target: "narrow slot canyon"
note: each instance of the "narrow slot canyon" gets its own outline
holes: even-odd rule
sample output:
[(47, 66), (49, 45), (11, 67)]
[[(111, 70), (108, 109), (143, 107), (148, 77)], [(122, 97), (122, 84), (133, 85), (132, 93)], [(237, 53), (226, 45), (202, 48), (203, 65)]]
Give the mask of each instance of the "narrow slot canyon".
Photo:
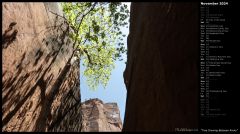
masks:
[[(121, 105), (114, 100), (109, 102), (105, 100), (93, 97), (97, 91), (91, 96), (87, 98), (84, 94), (91, 94), (83, 83), (88, 80), (80, 78), (84, 73), (83, 71), (92, 64), (94, 58), (88, 58), (89, 54), (84, 51), (86, 58), (74, 60), (76, 53), (75, 47), (76, 41), (70, 39), (69, 31), (71, 31), (64, 18), (64, 14), (58, 3), (24, 3), (4, 2), (2, 5), (2, 132), (84, 132), (115, 131), (119, 132), (146, 131), (159, 131), (168, 132), (183, 128), (198, 129), (198, 87), (199, 81), (198, 76), (199, 26), (198, 17), (199, 13), (198, 8), (198, 3), (176, 2), (142, 3), (129, 3), (130, 8), (129, 33), (126, 37), (126, 43), (127, 51), (125, 57), (121, 63), (121, 67), (115, 67), (125, 70), (117, 70), (112, 73), (119, 73), (115, 77), (120, 78), (119, 82), (110, 78), (110, 88), (115, 88), (122, 91), (111, 89), (105, 89), (111, 91), (99, 90), (102, 92), (107, 92), (114, 93), (121, 98)], [(88, 60), (88, 66), (84, 67), (79, 65), (85, 60)], [(105, 41), (93, 38), (95, 42)], [(91, 30), (95, 33), (98, 29)], [(112, 98), (119, 99), (113, 95)], [(95, 7), (93, 3), (90, 7)]]

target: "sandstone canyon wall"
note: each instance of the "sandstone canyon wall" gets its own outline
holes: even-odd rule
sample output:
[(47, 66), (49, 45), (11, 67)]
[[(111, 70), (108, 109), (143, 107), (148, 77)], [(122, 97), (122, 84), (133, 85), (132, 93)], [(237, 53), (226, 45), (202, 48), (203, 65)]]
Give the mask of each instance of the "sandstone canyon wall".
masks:
[(72, 53), (72, 48), (71, 43), (65, 35), (64, 30), (67, 27), (59, 26), (60, 30), (52, 26), (61, 24), (61, 20), (48, 11), (50, 10), (61, 15), (61, 11), (56, 3), (3, 3), (2, 6), (3, 11), (2, 30), (2, 86), (2, 131), (75, 131), (80, 130), (81, 113), (79, 112), (81, 103), (79, 85), (79, 65), (76, 61), (72, 66), (67, 65)]
[(123, 131), (175, 131), (182, 128), (197, 128), (198, 124), (198, 41), (198, 3), (188, 3), (181, 2), (177, 3), (131, 3), (130, 26), (130, 33), (128, 37), (128, 56), (126, 69), (124, 73), (124, 79), (127, 89), (127, 96), (125, 118), (124, 120)]
[(96, 99), (89, 100), (81, 104), (80, 85), (79, 76), (80, 78), (80, 71), (79, 60), (72, 62), (71, 59), (73, 51), (72, 41), (68, 39), (65, 32), (67, 28), (62, 22), (61, 18), (55, 16), (52, 12), (62, 15), (61, 9), (57, 3), (2, 3), (3, 10), (2, 43), (2, 52), (3, 54), (2, 69), (2, 131), (33, 131), (37, 132), (41, 131), (64, 132), (99, 131), (121, 131), (122, 127), (119, 110), (116, 103), (104, 103), (100, 100)]

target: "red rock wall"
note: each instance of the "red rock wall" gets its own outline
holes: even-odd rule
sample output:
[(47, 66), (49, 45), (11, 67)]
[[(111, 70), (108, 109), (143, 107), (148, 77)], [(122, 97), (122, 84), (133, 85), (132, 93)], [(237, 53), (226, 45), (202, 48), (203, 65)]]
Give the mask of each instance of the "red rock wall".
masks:
[[(79, 64), (67, 66), (67, 63), (72, 53), (72, 47), (68, 40), (64, 35), (62, 31), (52, 27), (54, 24), (59, 25), (61, 21), (47, 10), (57, 11), (58, 7), (53, 3), (2, 3), (2, 13), (2, 36), (3, 40), (2, 47), (2, 101), (2, 131), (79, 131), (81, 127), (81, 116), (80, 109), (79, 70)], [(17, 22), (14, 26), (8, 26), (15, 24), (11, 22)], [(61, 29), (67, 29), (63, 25)]]
[(177, 3), (131, 3), (130, 26), (130, 33), (128, 37), (128, 57), (126, 69), (124, 73), (124, 78), (127, 89), (127, 95), (126, 108), (123, 131), (174, 131), (178, 128), (197, 128), (198, 124), (198, 39), (198, 3), (188, 3), (181, 2)]
[(82, 130), (80, 131), (87, 132), (120, 132), (122, 129), (122, 122), (120, 118), (120, 112), (116, 103), (103, 103), (101, 100), (97, 99), (91, 99), (82, 103)]

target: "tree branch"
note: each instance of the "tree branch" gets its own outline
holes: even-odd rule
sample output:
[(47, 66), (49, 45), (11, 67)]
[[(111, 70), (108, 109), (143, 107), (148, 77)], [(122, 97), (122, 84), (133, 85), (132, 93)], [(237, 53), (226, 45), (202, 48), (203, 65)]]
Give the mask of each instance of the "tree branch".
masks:
[[(55, 15), (60, 17), (64, 19), (68, 25), (69, 26), (72, 28), (76, 35), (76, 37), (78, 37), (80, 33), (79, 34), (79, 29), (81, 26), (84, 18), (94, 9), (97, 4), (97, 2), (94, 2), (93, 6), (90, 8), (88, 12), (83, 15), (77, 28), (76, 30), (75, 27), (71, 26), (68, 22), (68, 21), (65, 17), (51, 11), (48, 11)], [(87, 50), (85, 49), (83, 49), (83, 52), (86, 54), (90, 64), (93, 64), (90, 56)], [(76, 38), (73, 44), (74, 47), (77, 42), (77, 38)], [(76, 49), (72, 52), (74, 53), (78, 50)], [(86, 38), (83, 44), (85, 44), (85, 43), (87, 39)], [(77, 18), (77, 16), (75, 20), (76, 22)], [(89, 28), (89, 33), (90, 31), (90, 26)]]
[(68, 23), (68, 21), (65, 17), (53, 12), (49, 10), (49, 12), (53, 14), (62, 18)]
[[(98, 2), (95, 2), (89, 11), (85, 14), (83, 16), (81, 19), (78, 27), (77, 30), (78, 31), (83, 21), (84, 17), (88, 14), (93, 10), (97, 3)], [(77, 37), (79, 34), (79, 32), (77, 32)]]

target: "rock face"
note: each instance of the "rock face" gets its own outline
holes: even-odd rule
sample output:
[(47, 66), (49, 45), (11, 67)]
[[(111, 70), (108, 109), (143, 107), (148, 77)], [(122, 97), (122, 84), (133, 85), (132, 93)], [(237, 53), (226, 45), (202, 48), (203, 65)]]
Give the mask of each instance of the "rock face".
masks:
[(127, 96), (125, 118), (124, 120), (123, 131), (177, 131), (178, 128), (197, 128), (198, 124), (198, 41), (198, 3), (182, 3), (131, 3), (130, 26), (130, 33), (128, 37), (128, 57), (126, 69), (124, 73), (124, 78), (127, 89)]
[(73, 60), (73, 42), (66, 36), (67, 27), (63, 24), (61, 18), (51, 13), (52, 12), (62, 15), (60, 8), (57, 3), (2, 3), (3, 13), (3, 19), (2, 36), (3, 40), (2, 47), (3, 56), (2, 91), (2, 131), (48, 131), (59, 132), (102, 131), (121, 131), (122, 127), (122, 123), (120, 119), (120, 114), (116, 103), (102, 103), (102, 101), (95, 99), (83, 103), (83, 110), (81, 110), (80, 83), (80, 71), (79, 60)]
[[(72, 55), (73, 49), (71, 42), (64, 36), (66, 27), (60, 25), (62, 21), (49, 11), (50, 10), (58, 14), (62, 15), (61, 11), (56, 3), (3, 3), (2, 6), (3, 11), (2, 32), (3, 43), (2, 44), (2, 57), (3, 55), (2, 69), (2, 131), (80, 131), (81, 127), (81, 114), (80, 107), (81, 103), (79, 85), (79, 64), (76, 63), (70, 66), (67, 64)], [(54, 25), (59, 26), (59, 29), (53, 27)]]
[(91, 99), (83, 103), (82, 104), (82, 119), (83, 117), (82, 126), (82, 131), (85, 132), (97, 132), (108, 131), (110, 132), (117, 131), (115, 132), (123, 130), (122, 129), (122, 123), (120, 117), (120, 112), (116, 103), (106, 103), (104, 104), (101, 100), (97, 99)]

